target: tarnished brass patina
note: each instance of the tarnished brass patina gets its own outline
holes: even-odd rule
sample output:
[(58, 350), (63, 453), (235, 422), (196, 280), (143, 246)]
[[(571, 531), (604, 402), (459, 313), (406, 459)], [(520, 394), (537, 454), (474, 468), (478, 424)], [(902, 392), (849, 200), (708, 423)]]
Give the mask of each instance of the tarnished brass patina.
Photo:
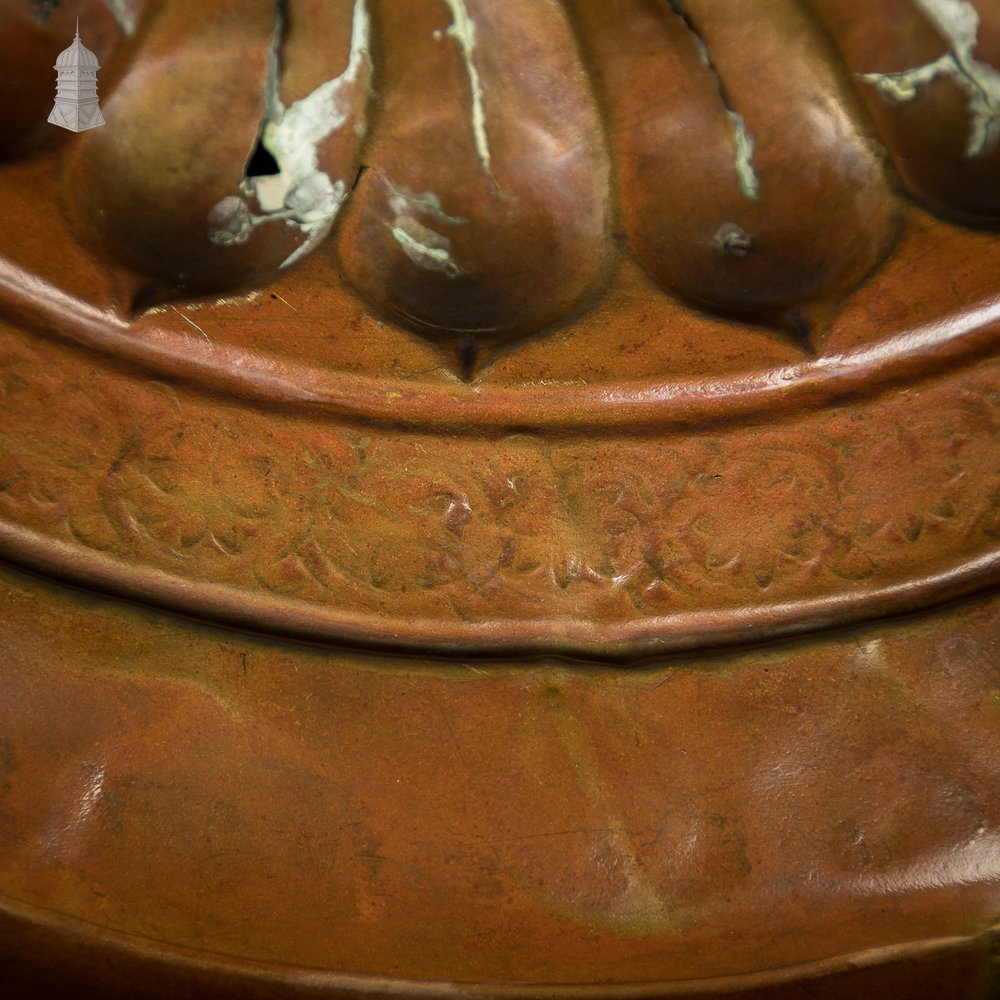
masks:
[[(1000, 989), (1000, 239), (1000, 5), (994, 0), (274, 0), (6, 0), (0, 8), (0, 779), (0, 996), (16, 998), (663, 998), (987, 1000)], [(104, 127), (76, 135), (49, 125), (55, 57), (70, 41), (75, 17), (100, 64)]]

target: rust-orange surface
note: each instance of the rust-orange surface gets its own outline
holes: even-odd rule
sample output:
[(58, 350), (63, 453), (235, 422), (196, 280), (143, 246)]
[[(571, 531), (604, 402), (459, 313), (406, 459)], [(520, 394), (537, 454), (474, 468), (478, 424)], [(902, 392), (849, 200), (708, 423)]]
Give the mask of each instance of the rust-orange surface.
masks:
[(5, 0), (0, 18), (0, 470), (0, 996), (15, 998), (331, 997), (634, 998), (994, 998), (1000, 989), (1000, 272), (1000, 5), (989, 0), (242, 0), (80, 0), (80, 38), (97, 55), (104, 126), (77, 134), (48, 125), (56, 56), (72, 41), (77, 10), (53, 0)]

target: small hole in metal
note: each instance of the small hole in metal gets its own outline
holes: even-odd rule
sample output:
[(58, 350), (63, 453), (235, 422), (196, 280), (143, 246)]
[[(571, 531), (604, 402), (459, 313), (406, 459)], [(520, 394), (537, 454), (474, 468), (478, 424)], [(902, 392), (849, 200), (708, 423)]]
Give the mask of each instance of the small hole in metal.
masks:
[(251, 156), (246, 171), (246, 177), (272, 176), (280, 173), (280, 168), (275, 158), (264, 145), (262, 140), (258, 139), (257, 143)]

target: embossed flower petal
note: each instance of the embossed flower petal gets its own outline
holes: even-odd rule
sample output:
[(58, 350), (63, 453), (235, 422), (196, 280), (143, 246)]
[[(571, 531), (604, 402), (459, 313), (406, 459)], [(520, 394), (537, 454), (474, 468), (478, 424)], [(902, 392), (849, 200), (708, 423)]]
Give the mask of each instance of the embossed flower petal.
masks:
[[(108, 107), (116, 127), (84, 136), (66, 168), (78, 225), (89, 240), (135, 271), (154, 280), (143, 296), (146, 303), (184, 294), (224, 291), (269, 281), (325, 235), (353, 177), (353, 161), (359, 141), (357, 107), (367, 93), (367, 21), (362, 0), (347, 0), (318, 9), (307, 5), (276, 9), (271, 1), (229, 2), (208, 10), (188, 1), (165, 6), (145, 42), (144, 57), (119, 87)], [(297, 71), (295, 83), (319, 75), (326, 79), (305, 96), (287, 104), (280, 67), (292, 56), (306, 65)], [(290, 21), (297, 24), (294, 46), (281, 45)], [(316, 45), (309, 26), (319, 32), (325, 44)], [(254, 157), (259, 137), (267, 152)]]
[(973, 222), (1000, 222), (1000, 6), (979, 0), (885, 0), (877, 5), (860, 0), (809, 0), (835, 37), (906, 187), (915, 196), (940, 213)]
[(894, 209), (878, 155), (858, 129), (854, 96), (844, 82), (820, 32), (798, 5), (787, 0), (740, 0), (723, 5), (702, 0), (651, 4), (624, 0), (598, 5), (579, 0), (574, 2), (592, 49), (611, 116), (610, 126), (620, 172), (624, 222), (635, 255), (665, 287), (702, 306), (803, 331), (833, 302), (862, 279), (886, 254), (895, 234)]
[(563, 8), (552, 0), (513, 0), (501, 6), (478, 0), (392, 0), (374, 6), (380, 44), (375, 83), (383, 101), (382, 114), (365, 157), (367, 167), (345, 213), (338, 249), (345, 274), (374, 306), (425, 335), (447, 338), (471, 333), (496, 342), (534, 332), (565, 316), (599, 284), (608, 254), (608, 166), (595, 103)]
[[(266, 111), (259, 142), (247, 167), (247, 179), (241, 186), (239, 200), (230, 195), (215, 206), (209, 218), (210, 240), (223, 245), (240, 244), (259, 226), (284, 221), (299, 228), (306, 240), (279, 265), (284, 269), (313, 250), (329, 232), (357, 176), (359, 147), (365, 130), (371, 71), (369, 0), (343, 0), (322, 4), (312, 0), (293, 0), (279, 5), (266, 86)], [(324, 39), (324, 45), (317, 47), (316, 38)]]
[(112, 3), (101, 0), (81, 0), (75, 5), (29, 0), (8, 0), (0, 6), (0, 105), (4, 109), (0, 121), (0, 160), (17, 157), (44, 143), (56, 143), (70, 134), (48, 124), (47, 117), (52, 107), (56, 80), (54, 66), (57, 57), (72, 41), (78, 16), (86, 46), (98, 57), (101, 66), (98, 87), (102, 99), (111, 92), (121, 57), (130, 48), (129, 41), (146, 6), (146, 0), (131, 0)]

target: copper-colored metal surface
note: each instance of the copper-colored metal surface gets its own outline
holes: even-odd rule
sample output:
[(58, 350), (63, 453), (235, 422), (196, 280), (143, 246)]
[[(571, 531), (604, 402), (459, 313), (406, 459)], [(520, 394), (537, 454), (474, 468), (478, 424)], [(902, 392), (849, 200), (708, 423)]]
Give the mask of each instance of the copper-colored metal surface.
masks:
[(808, 0), (387, 0), (81, 3), (81, 31), (101, 61), (102, 127), (75, 136), (38, 127), (51, 106), (52, 66), (76, 15), (65, 5), (12, 0), (0, 11), (0, 91), (15, 108), (0, 124), (0, 996), (30, 997), (787, 997), (995, 997), (1000, 848), (1000, 265), (997, 240), (1000, 14), (988, 0)]
[[(689, 980), (782, 982), (893, 957), (968, 949), (969, 983), (986, 974), (973, 939), (996, 920), (998, 674), (990, 654), (1000, 637), (1000, 609), (993, 600), (973, 602), (946, 613), (748, 652), (686, 658), (627, 671), (552, 661), (446, 664), (432, 660), (338, 653), (245, 637), (5, 574), (5, 668), (3, 824), (4, 900), (37, 937), (97, 935), (90, 950), (171, 970), (200, 954), (209, 973), (293, 985), (310, 969), (337, 994), (374, 975), (387, 993), (420, 994), (424, 979), (479, 984), (474, 992), (536, 996), (542, 987), (564, 995), (690, 995)], [(440, 986), (439, 995), (463, 995), (464, 986)]]

